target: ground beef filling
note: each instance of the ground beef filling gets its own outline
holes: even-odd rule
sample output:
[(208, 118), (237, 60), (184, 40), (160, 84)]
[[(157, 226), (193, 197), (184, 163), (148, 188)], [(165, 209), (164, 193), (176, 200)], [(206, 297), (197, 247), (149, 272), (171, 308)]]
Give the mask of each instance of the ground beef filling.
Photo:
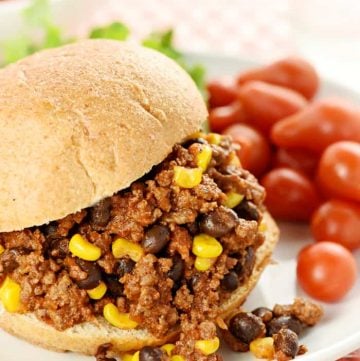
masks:
[[(232, 291), (247, 280), (253, 268), (256, 250), (263, 242), (263, 234), (259, 229), (262, 218), (264, 191), (253, 176), (234, 163), (234, 151), (228, 138), (223, 137), (219, 145), (209, 143), (206, 137), (192, 140), (182, 145), (175, 145), (171, 154), (148, 174), (125, 190), (101, 201), (97, 205), (44, 226), (26, 229), (22, 231), (0, 234), (0, 243), (5, 250), (0, 257), (0, 275), (2, 279), (8, 276), (21, 285), (22, 312), (35, 312), (37, 317), (61, 330), (101, 315), (105, 305), (110, 302), (115, 303), (121, 312), (129, 312), (133, 320), (156, 336), (163, 337), (179, 324), (182, 332), (174, 350), (189, 360), (218, 360), (218, 355), (204, 356), (194, 349), (195, 340), (215, 338), (216, 334), (215, 322), (220, 302), (228, 298)], [(205, 233), (216, 238), (222, 245), (223, 251), (209, 270), (199, 272), (194, 265), (195, 257), (192, 252), (193, 237), (200, 233)], [(174, 166), (197, 168), (197, 156), (205, 146), (212, 148), (212, 157), (199, 185), (189, 189), (180, 187), (174, 180)], [(74, 234), (78, 234), (101, 249), (101, 258), (94, 262), (85, 261), (73, 256), (69, 250), (69, 241)], [(143, 257), (136, 263), (128, 257), (117, 259), (112, 255), (111, 244), (120, 237), (141, 245), (145, 252)], [(86, 290), (96, 287), (102, 280), (107, 286), (107, 293), (99, 300), (90, 299)], [(242, 202), (232, 209), (224, 206), (228, 191), (243, 195)]]

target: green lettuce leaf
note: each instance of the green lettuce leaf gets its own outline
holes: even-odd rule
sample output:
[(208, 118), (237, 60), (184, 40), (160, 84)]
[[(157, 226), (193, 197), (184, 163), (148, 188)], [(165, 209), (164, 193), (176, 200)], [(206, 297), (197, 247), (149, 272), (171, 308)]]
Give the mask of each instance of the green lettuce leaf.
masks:
[[(3, 55), (5, 64), (12, 63), (41, 49), (57, 47), (75, 40), (76, 39), (67, 39), (63, 36), (62, 29), (54, 23), (49, 0), (33, 0), (29, 6), (23, 12), (26, 32), (16, 37), (4, 42), (0, 45)], [(172, 29), (161, 32), (153, 32), (141, 42), (143, 45), (156, 50), (173, 59), (188, 72), (204, 95), (205, 97), (205, 68), (199, 64), (189, 65), (184, 56), (174, 45), (174, 33)], [(88, 37), (94, 39), (99, 38), (119, 40), (127, 40), (130, 35), (130, 30), (126, 25), (120, 22), (114, 22), (106, 26), (98, 27), (91, 30)], [(35, 33), (40, 35), (40, 40), (34, 41), (32, 35)]]
[(115, 22), (107, 26), (101, 27), (97, 27), (92, 30), (89, 35), (89, 38), (95, 39), (98, 38), (109, 39), (120, 40), (122, 41), (128, 39), (129, 35), (130, 35), (130, 31), (128, 27), (122, 23), (118, 22)]

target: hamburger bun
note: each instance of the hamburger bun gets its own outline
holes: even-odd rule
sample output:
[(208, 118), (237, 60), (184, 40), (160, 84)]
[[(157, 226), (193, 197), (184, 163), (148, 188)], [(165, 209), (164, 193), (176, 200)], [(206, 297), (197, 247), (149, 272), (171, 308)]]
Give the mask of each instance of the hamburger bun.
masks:
[(201, 95), (189, 75), (173, 61), (156, 51), (122, 42), (107, 40), (88, 40), (82, 42), (40, 52), (0, 71), (0, 150), (1, 158), (0, 181), (0, 232), (7, 232), (47, 223), (86, 208), (126, 187), (146, 173), (169, 154), (174, 144), (200, 129), (207, 116), (207, 110)]
[[(158, 339), (145, 330), (122, 330), (109, 325), (101, 316), (94, 322), (89, 322), (77, 325), (64, 331), (59, 331), (43, 322), (39, 321), (33, 314), (11, 314), (7, 312), (1, 307), (0, 312), (0, 327), (9, 333), (41, 347), (56, 351), (69, 351), (92, 355), (96, 354), (99, 345), (110, 342), (113, 345), (112, 350), (115, 355), (127, 351), (138, 350), (146, 346), (153, 346), (162, 345), (176, 338), (178, 333), (176, 329), (166, 337)], [(235, 310), (239, 308), (245, 301), (248, 295), (254, 287), (271, 258), (272, 252), (278, 240), (279, 232), (277, 225), (268, 213), (264, 213), (264, 221), (266, 225), (265, 238), (265, 242), (259, 248), (256, 253), (256, 259), (254, 268), (250, 277), (246, 283), (233, 292), (232, 297), (221, 306), (221, 317), (226, 318)]]
[[(45, 224), (81, 210), (127, 187), (165, 159), (175, 145), (199, 129), (207, 116), (206, 106), (194, 83), (185, 71), (171, 60), (155, 51), (122, 42), (106, 40), (89, 40), (59, 48), (40, 52), (0, 71), (0, 132), (2, 136), (0, 147), (2, 166), (0, 172), (0, 232), (8, 232)], [(63, 331), (59, 331), (36, 318), (34, 314), (11, 314), (0, 308), (0, 327), (12, 334), (48, 349), (59, 351), (71, 351), (94, 355), (101, 344), (111, 342), (115, 353), (139, 349), (147, 345), (161, 345), (175, 338), (179, 332), (175, 330), (163, 338), (157, 338), (143, 329), (123, 330), (112, 326), (101, 317), (91, 322), (82, 323)], [(233, 292), (231, 297), (221, 307), (221, 314), (224, 318), (243, 303), (269, 261), (274, 247), (278, 239), (278, 228), (269, 214), (265, 212), (263, 221), (266, 226), (265, 242), (257, 249), (254, 269), (247, 282)]]

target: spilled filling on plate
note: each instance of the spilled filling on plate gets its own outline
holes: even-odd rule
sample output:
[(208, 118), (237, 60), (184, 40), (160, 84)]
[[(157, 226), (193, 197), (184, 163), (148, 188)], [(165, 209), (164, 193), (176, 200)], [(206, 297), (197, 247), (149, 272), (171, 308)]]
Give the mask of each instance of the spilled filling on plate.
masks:
[(264, 241), (262, 218), (264, 191), (253, 176), (241, 167), (229, 139), (215, 134), (199, 135), (195, 138), (174, 147), (170, 155), (149, 173), (129, 187), (91, 207), (46, 225), (15, 232), (1, 233), (0, 277), (2, 282), (0, 298), (9, 312), (34, 312), (38, 318), (59, 330), (63, 330), (101, 315), (113, 326), (127, 329), (142, 328), (161, 339), (180, 326), (181, 333), (172, 354), (181, 356), (188, 360), (221, 360), (216, 353), (218, 345), (216, 326), (219, 305), (229, 297), (231, 293), (247, 280), (253, 269), (256, 250)]

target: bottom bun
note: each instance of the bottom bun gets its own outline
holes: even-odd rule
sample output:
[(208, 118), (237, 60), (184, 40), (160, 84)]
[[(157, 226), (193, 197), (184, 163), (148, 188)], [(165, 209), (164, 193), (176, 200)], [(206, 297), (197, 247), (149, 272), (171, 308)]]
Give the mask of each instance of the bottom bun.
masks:
[[(146, 346), (157, 346), (176, 339), (178, 331), (174, 330), (172, 333), (161, 339), (155, 337), (145, 330), (124, 330), (113, 327), (100, 316), (96, 321), (83, 323), (75, 326), (64, 331), (59, 331), (45, 323), (39, 320), (32, 314), (24, 314), (8, 313), (1, 306), (0, 313), (0, 327), (9, 333), (44, 348), (56, 351), (69, 351), (92, 355), (96, 354), (99, 345), (110, 342), (113, 346), (112, 351), (116, 354), (133, 350), (138, 350)], [(277, 242), (279, 235), (279, 231), (274, 221), (268, 213), (265, 213), (263, 222), (266, 224), (265, 241), (261, 247), (256, 251), (256, 261), (251, 275), (246, 283), (233, 292), (231, 296), (220, 308), (222, 317), (226, 318), (245, 301), (250, 292), (256, 284), (262, 272), (271, 259), (272, 252)]]

